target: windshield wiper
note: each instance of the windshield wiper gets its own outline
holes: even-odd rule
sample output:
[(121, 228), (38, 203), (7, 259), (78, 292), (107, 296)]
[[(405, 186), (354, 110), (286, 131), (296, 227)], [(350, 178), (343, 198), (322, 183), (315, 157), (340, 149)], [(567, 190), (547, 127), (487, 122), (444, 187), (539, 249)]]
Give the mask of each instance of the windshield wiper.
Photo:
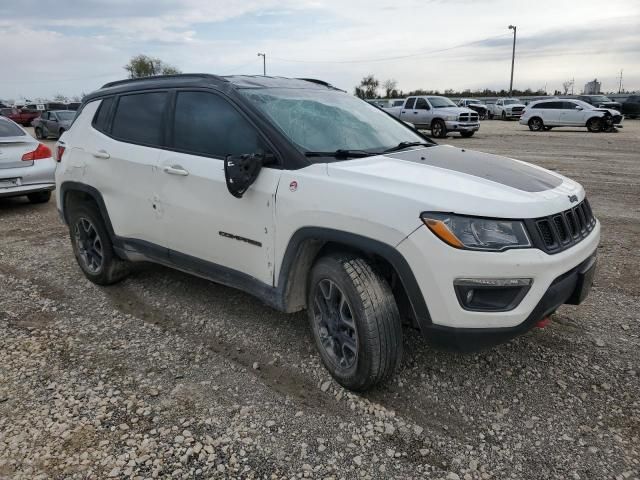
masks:
[(403, 150), (403, 149), (415, 146), (433, 146), (436, 144), (425, 142), (412, 142), (404, 141), (393, 147), (387, 149), (382, 152), (383, 153), (388, 153), (396, 151)]
[(372, 152), (368, 152), (364, 150), (346, 149), (339, 149), (332, 152), (310, 151), (305, 152), (305, 157), (334, 157), (339, 159), (356, 158), (361, 158), (375, 155), (378, 153)]

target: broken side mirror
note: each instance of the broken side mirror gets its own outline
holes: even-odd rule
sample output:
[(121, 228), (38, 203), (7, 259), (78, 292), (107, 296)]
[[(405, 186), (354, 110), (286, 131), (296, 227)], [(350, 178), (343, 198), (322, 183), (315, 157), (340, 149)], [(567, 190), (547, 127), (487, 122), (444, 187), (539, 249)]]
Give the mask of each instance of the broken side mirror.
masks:
[(224, 166), (225, 178), (228, 191), (236, 198), (241, 198), (248, 189), (256, 180), (262, 167), (275, 163), (275, 156), (271, 153), (255, 153), (251, 154), (245, 154), (237, 156), (227, 155), (224, 161)]

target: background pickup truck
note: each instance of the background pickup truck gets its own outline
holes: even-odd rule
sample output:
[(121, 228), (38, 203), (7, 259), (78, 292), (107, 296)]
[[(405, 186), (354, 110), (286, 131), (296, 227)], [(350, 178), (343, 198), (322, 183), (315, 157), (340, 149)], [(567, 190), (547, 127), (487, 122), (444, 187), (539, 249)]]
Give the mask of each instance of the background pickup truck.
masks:
[(40, 111), (36, 110), (26, 109), (6, 108), (2, 108), (0, 111), (0, 115), (4, 116), (19, 124), (23, 126), (30, 126), (32, 121), (40, 115)]
[(488, 104), (489, 112), (489, 118), (492, 119), (499, 116), (502, 120), (513, 119), (519, 119), (526, 106), (518, 99), (514, 98), (500, 98), (494, 103)]
[(457, 132), (464, 137), (471, 137), (480, 128), (478, 113), (468, 108), (458, 107), (449, 98), (438, 96), (413, 96), (407, 98), (402, 106), (385, 108), (383, 110), (403, 121), (413, 124), (416, 128), (430, 130), (433, 137), (444, 138), (451, 132)]

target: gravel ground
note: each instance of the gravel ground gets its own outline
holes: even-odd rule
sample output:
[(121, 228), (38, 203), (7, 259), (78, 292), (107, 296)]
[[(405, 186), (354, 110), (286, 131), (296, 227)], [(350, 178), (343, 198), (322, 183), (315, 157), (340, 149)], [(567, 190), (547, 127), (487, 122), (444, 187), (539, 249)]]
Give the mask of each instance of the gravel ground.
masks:
[(432, 350), (413, 331), (405, 330), (405, 359), (393, 382), (364, 395), (353, 395), (331, 380), (316, 356), (304, 314), (288, 315), (275, 312), (248, 295), (159, 266), (142, 265), (123, 283), (106, 289), (86, 281), (73, 259), (66, 229), (58, 220), (54, 203), (34, 206), (20, 199), (0, 201), (0, 478), (259, 478), (610, 479), (640, 479), (640, 253), (640, 122), (629, 121), (620, 133), (593, 134), (565, 129), (535, 134), (514, 122), (487, 121), (472, 139), (448, 138), (445, 143), (512, 156), (551, 168), (582, 182), (603, 228), (597, 277), (590, 297), (581, 307), (561, 306), (550, 326), (483, 353), (463, 355)]

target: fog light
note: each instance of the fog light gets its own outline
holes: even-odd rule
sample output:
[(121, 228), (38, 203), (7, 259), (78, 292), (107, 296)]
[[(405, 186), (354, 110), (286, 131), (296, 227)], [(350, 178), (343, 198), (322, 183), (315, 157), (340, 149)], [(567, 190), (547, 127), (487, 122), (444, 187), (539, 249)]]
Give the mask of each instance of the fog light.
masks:
[(533, 280), (528, 278), (504, 279), (478, 278), (479, 279), (467, 278), (461, 278), (454, 281), (454, 289), (459, 302), (463, 309), (473, 311), (499, 312), (512, 310), (518, 306), (530, 288)]

